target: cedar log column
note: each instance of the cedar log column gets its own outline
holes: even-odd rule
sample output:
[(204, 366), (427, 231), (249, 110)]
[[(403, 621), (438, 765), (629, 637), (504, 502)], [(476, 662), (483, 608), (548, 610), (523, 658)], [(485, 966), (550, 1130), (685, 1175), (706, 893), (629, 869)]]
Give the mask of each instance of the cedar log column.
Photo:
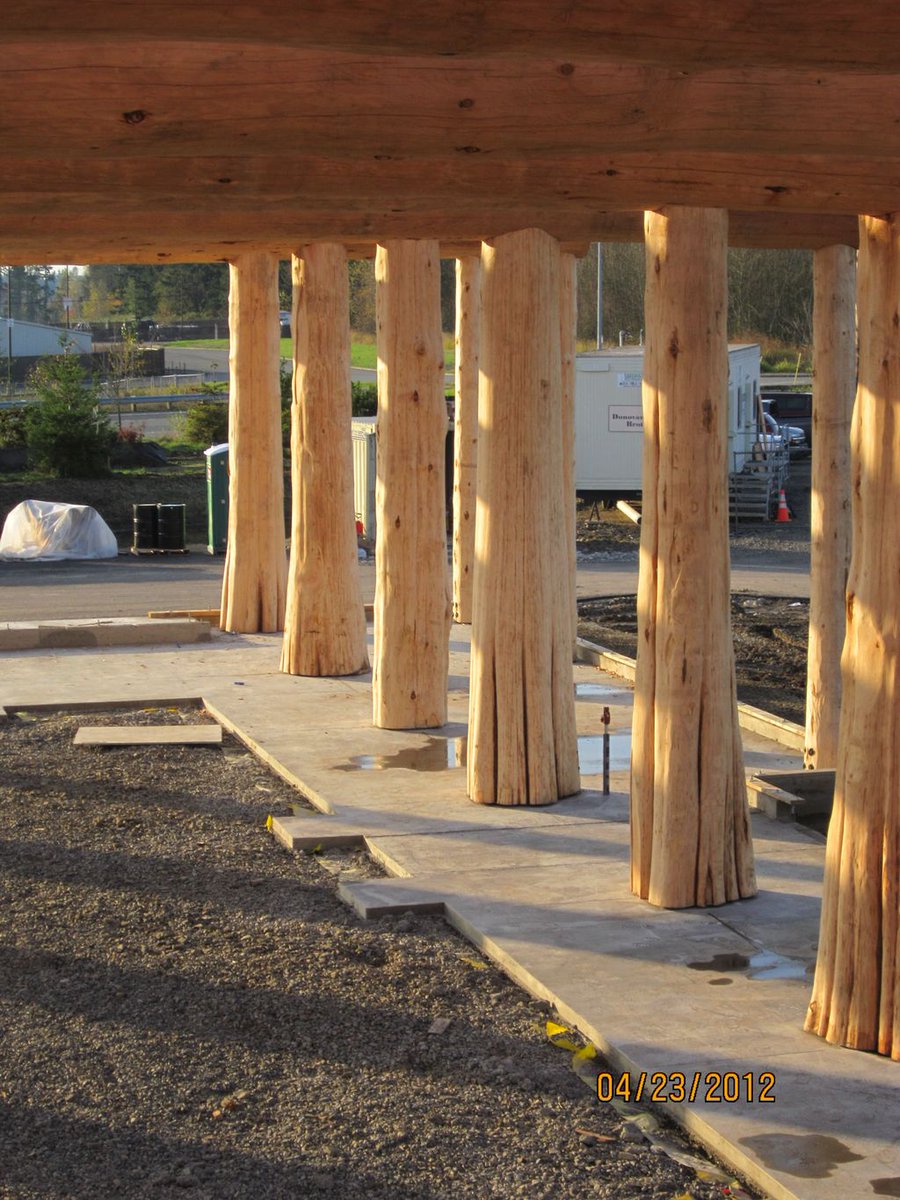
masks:
[(482, 320), (475, 561), (468, 750), (468, 794), (479, 804), (544, 805), (580, 790), (572, 668), (572, 622), (569, 591), (561, 410), (560, 323), (560, 255), (558, 243), (540, 230), (526, 230), (501, 236), (482, 250)]
[(455, 401), (453, 507), (453, 620), (461, 624), (471, 624), (475, 533), (476, 477), (478, 434), (478, 396), (481, 287), (481, 266), (479, 256), (469, 256), (456, 261)]
[(845, 630), (845, 596), (851, 541), (850, 486), (850, 423), (856, 380), (856, 315), (855, 308), (856, 250), (846, 246), (831, 246), (814, 251), (814, 308), (813, 331), (814, 379), (812, 455), (810, 604), (804, 763), (808, 768), (832, 768), (836, 765), (841, 701), (840, 662)]
[(846, 638), (842, 659), (843, 696), (833, 812), (829, 826), (817, 970), (805, 1028), (831, 1042), (900, 1059), (900, 652), (900, 552), (897, 535), (900, 486), (900, 214), (886, 218), (860, 218), (858, 310), (859, 330), (859, 381), (851, 433), (853, 500), (852, 552), (846, 604)]
[(574, 255), (563, 252), (561, 257), (560, 324), (561, 352), (561, 399), (563, 474), (567, 551), (567, 584), (570, 593), (567, 604), (572, 620), (573, 657), (578, 619), (576, 596), (576, 504), (575, 481), (575, 387), (576, 321), (577, 317), (576, 262)]
[(287, 603), (281, 670), (292, 674), (317, 676), (354, 674), (368, 669), (365, 621), (359, 577), (353, 486), (351, 419), (349, 304), (346, 252), (341, 244), (324, 243), (305, 246), (293, 260), (293, 307), (292, 322), (294, 361), (291, 447), (292, 469), (292, 534)]
[(438, 242), (430, 241), (392, 241), (377, 247), (375, 268), (378, 369), (377, 473), (376, 482), (376, 585), (374, 615), (373, 721), (380, 728), (436, 727), (446, 722), (450, 615), (450, 589), (446, 537), (445, 452), (447, 417), (443, 383), (444, 367), (440, 304), (440, 263)]
[(720, 904), (756, 893), (737, 708), (730, 621), (727, 468), (727, 213), (718, 209), (674, 208), (645, 214), (646, 259), (643, 500), (638, 601), (638, 646), (632, 757), (632, 890), (655, 905), (672, 908)]
[(219, 626), (230, 632), (276, 632), (284, 627), (286, 568), (283, 498), (283, 458), (280, 407), (278, 257), (267, 253), (247, 253), (230, 263), (229, 323), (230, 327), (229, 488), (229, 523)]

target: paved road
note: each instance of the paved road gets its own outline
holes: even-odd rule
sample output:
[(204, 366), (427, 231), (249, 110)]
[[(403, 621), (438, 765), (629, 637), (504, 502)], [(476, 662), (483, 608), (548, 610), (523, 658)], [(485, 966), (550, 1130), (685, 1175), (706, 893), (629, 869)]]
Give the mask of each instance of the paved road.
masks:
[[(151, 610), (219, 607), (224, 558), (209, 556), (203, 547), (196, 547), (187, 555), (133, 556), (127, 553), (107, 562), (20, 563), (0, 561), (0, 621), (86, 617), (141, 616)], [(783, 596), (805, 597), (809, 594), (808, 568), (801, 563), (785, 563), (769, 556), (736, 564), (732, 578), (733, 589)], [(583, 597), (635, 593), (637, 584), (637, 562), (584, 564), (578, 571), (578, 595)], [(359, 565), (364, 599), (370, 603), (374, 595), (374, 566), (371, 562)]]

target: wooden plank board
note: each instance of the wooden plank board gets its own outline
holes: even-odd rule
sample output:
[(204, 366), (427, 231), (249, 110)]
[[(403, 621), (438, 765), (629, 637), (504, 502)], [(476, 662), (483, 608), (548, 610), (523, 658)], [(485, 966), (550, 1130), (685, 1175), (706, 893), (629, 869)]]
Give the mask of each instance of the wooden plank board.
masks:
[(219, 745), (222, 741), (222, 728), (218, 725), (149, 725), (145, 726), (83, 726), (77, 730), (74, 740), (74, 745), (109, 746), (188, 745)]

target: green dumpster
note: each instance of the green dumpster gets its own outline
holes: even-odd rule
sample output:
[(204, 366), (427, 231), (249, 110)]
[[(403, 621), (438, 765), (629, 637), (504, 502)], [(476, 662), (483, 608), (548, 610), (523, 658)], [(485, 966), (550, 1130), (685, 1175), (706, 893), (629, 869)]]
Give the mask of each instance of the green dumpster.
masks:
[(225, 553), (227, 541), (229, 493), (228, 443), (208, 447), (204, 452), (207, 458), (206, 476), (207, 480), (208, 548), (210, 554)]

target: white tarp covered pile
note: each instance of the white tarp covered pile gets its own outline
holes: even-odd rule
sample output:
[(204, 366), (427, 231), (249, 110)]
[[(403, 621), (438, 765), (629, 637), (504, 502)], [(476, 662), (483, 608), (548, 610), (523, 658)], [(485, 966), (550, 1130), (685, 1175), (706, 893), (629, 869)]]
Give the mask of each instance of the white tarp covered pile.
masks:
[(117, 545), (115, 536), (100, 515), (92, 508), (87, 506), (35, 500), (26, 500), (15, 507), (7, 516), (0, 539), (0, 559), (97, 559), (116, 557)]

